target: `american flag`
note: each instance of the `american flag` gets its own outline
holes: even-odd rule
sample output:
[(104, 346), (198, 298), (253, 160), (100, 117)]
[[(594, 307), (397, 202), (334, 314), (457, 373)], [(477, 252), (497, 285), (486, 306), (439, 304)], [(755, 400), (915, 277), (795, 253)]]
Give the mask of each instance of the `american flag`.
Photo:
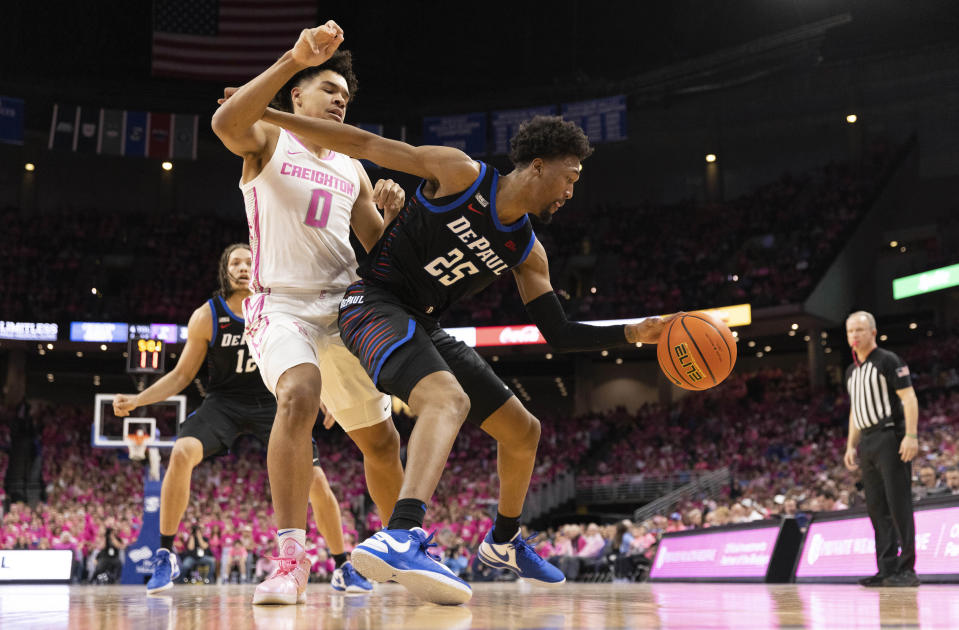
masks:
[(317, 8), (315, 0), (155, 0), (153, 13), (152, 70), (154, 76), (178, 77), (224, 81), (245, 81), (260, 73), (293, 45), (302, 29), (316, 26)]

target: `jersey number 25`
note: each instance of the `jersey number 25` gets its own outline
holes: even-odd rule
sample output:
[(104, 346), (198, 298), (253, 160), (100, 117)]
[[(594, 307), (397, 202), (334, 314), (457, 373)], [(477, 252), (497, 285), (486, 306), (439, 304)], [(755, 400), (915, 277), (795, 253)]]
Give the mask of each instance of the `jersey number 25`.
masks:
[(433, 276), (438, 278), (440, 283), (445, 286), (449, 286), (462, 279), (467, 276), (478, 274), (479, 270), (471, 261), (459, 262), (465, 257), (457, 247), (447, 253), (448, 258), (440, 256), (429, 263), (423, 268)]

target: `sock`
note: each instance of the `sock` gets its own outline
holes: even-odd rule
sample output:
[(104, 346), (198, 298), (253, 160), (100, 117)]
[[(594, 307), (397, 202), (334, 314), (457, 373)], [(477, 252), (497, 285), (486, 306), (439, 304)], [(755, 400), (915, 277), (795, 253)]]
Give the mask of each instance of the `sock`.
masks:
[(424, 502), (413, 498), (405, 498), (397, 501), (389, 522), (387, 529), (411, 529), (415, 527), (422, 527), (424, 521), (426, 510), (426, 506)]
[(337, 554), (333, 554), (333, 558), (335, 562), (335, 567), (340, 568), (347, 560), (347, 556), (346, 552)]
[(291, 538), (297, 541), (301, 546), (305, 548), (305, 542), (306, 534), (305, 529), (287, 528), (280, 528), (277, 533), (278, 539), (278, 548), (282, 550), (283, 543), (286, 539)]
[(161, 534), (161, 543), (160, 548), (173, 552), (173, 547), (175, 535), (165, 535)]
[(520, 517), (507, 517), (497, 512), (492, 535), (494, 543), (501, 544), (505, 543), (512, 539), (519, 529), (519, 523)]

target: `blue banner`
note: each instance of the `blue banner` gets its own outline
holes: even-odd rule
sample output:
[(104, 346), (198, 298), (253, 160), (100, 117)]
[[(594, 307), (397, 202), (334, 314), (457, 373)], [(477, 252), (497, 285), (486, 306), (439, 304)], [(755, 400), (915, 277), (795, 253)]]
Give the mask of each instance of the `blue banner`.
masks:
[(491, 125), (493, 132), (494, 154), (500, 155), (509, 153), (509, 141), (517, 131), (521, 123), (526, 121), (538, 115), (556, 115), (558, 108), (554, 105), (528, 108), (492, 111), (491, 116)]
[(125, 133), (123, 149), (123, 154), (127, 156), (145, 157), (147, 145), (147, 113), (140, 111), (125, 111)]
[[(144, 475), (144, 504), (141, 528), (137, 540), (126, 547), (125, 554), (125, 560), (121, 577), (121, 584), (128, 584), (143, 585), (148, 577), (153, 574), (154, 555), (160, 544), (159, 517), (161, 488), (164, 471), (161, 466), (159, 480), (150, 480), (148, 467)], [(136, 461), (130, 463), (136, 466)]]
[(626, 118), (626, 98), (622, 95), (607, 98), (562, 104), (562, 117), (577, 123), (584, 131), (593, 143), (618, 141), (627, 139)]
[(438, 145), (458, 148), (471, 156), (486, 155), (486, 113), (470, 113), (462, 115), (434, 117), (425, 117), (423, 125), (423, 145)]
[(101, 343), (120, 342), (126, 343), (128, 339), (128, 323), (90, 322), (71, 322), (70, 329), (70, 341), (75, 342), (97, 342)]
[(24, 107), (24, 101), (20, 99), (0, 96), (0, 142), (11, 144), (23, 145)]

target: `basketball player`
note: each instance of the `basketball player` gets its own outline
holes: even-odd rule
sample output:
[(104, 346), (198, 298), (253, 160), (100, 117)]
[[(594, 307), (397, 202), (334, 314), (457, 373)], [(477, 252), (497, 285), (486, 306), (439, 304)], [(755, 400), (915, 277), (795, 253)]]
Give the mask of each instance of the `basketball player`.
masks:
[(409, 441), (405, 481), (387, 528), (358, 546), (351, 557), (362, 573), (374, 581), (397, 580), (419, 596), (437, 603), (463, 603), (471, 597), (470, 587), (425, 552), (431, 540), (422, 529), (427, 503), (435, 490), (455, 438), (464, 420), (479, 426), (497, 441), (500, 496), (496, 522), (479, 547), (479, 557), (490, 566), (511, 569), (523, 578), (551, 584), (564, 582), (562, 573), (542, 560), (519, 534), (519, 520), (534, 464), (541, 426), (474, 350), (446, 334), (437, 320), (455, 300), (478, 292), (511, 268), (529, 314), (550, 344), (559, 351), (596, 350), (638, 343), (656, 343), (666, 320), (652, 317), (634, 325), (597, 327), (569, 322), (550, 284), (546, 252), (534, 236), (528, 212), (547, 222), (571, 196), (582, 169), (581, 161), (593, 152), (583, 131), (558, 117), (537, 117), (523, 125), (511, 142), (510, 158), (516, 169), (503, 177), (492, 167), (454, 148), (435, 146), (416, 147), (328, 121), (271, 110), (262, 118), (311, 142), (423, 178), (414, 197), (389, 226), (360, 271), (361, 280), (350, 286), (340, 307), (340, 334), (379, 388), (405, 400), (418, 418)]
[(337, 308), (347, 286), (357, 279), (355, 254), (349, 242), (351, 226), (362, 246), (369, 251), (383, 232), (383, 219), (375, 206), (395, 214), (406, 199), (397, 184), (379, 181), (374, 189), (360, 162), (260, 119), (271, 101), (298, 115), (341, 126), (357, 84), (348, 51), (336, 51), (343, 40), (343, 31), (333, 22), (302, 32), (292, 48), (268, 69), (237, 90), (227, 89), (212, 120), (212, 128), (228, 149), (243, 159), (240, 187), (245, 200), (253, 257), (251, 295), (243, 304), (248, 344), (269, 390), (276, 394), (278, 409), (268, 449), (268, 469), (281, 552), (276, 572), (256, 588), (253, 603), (295, 603), (303, 600), (310, 566), (304, 547), (310, 479), (310, 437), (321, 400), (362, 451), (368, 489), (383, 518), (388, 520), (402, 485), (403, 471), (399, 456), (399, 436), (391, 420), (391, 398), (378, 391), (337, 334)]
[[(180, 428), (161, 487), (160, 520), (161, 545), (157, 552), (152, 576), (147, 585), (147, 593), (154, 593), (170, 589), (179, 573), (173, 541), (188, 503), (192, 470), (203, 460), (230, 449), (240, 434), (251, 433), (264, 444), (268, 443), (276, 412), (276, 400), (266, 387), (244, 343), (244, 319), (235, 314), (241, 310), (242, 301), (250, 295), (249, 284), (252, 259), (249, 246), (239, 243), (228, 246), (221, 255), (218, 273), (220, 288), (214, 297), (195, 310), (189, 321), (187, 341), (175, 369), (138, 395), (118, 394), (113, 401), (114, 414), (122, 418), (138, 407), (164, 400), (182, 391), (194, 378), (206, 358), (209, 375), (206, 397), (200, 407), (192, 413)], [(318, 451), (313, 445), (313, 474), (310, 494), (317, 526), (338, 565), (330, 584), (337, 590), (351, 592), (369, 592), (373, 588), (346, 560), (339, 505), (320, 466)]]

